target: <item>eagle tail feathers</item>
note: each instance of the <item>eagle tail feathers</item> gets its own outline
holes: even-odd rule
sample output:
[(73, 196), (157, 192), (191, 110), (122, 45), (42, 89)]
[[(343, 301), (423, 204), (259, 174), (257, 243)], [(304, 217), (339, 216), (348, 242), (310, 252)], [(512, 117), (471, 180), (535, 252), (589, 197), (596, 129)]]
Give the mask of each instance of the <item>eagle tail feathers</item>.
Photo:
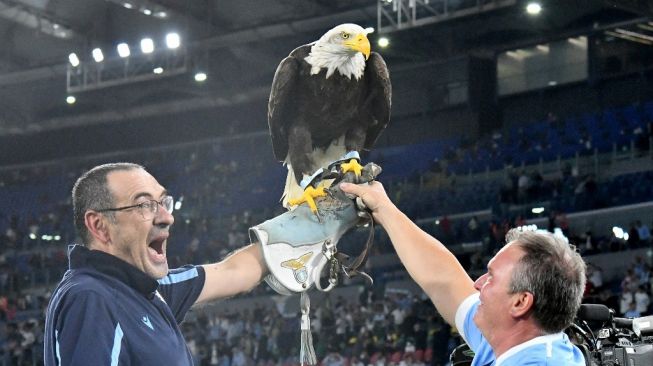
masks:
[(286, 163), (288, 170), (288, 174), (286, 180), (284, 191), (281, 198), (282, 204), (284, 208), (290, 209), (288, 201), (292, 199), (296, 199), (302, 196), (303, 190), (298, 183), (291, 165)]

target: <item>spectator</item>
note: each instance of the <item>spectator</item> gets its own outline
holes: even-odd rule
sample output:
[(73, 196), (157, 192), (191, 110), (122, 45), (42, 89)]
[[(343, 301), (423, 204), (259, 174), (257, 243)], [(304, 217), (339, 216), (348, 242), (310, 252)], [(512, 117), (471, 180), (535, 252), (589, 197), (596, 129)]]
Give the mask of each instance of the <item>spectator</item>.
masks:
[(635, 301), (634, 300), (634, 294), (631, 290), (626, 290), (621, 294), (620, 301), (620, 314), (624, 315), (625, 317), (626, 312), (630, 310), (630, 306), (631, 304), (636, 305)]
[(8, 323), (7, 325), (6, 338), (3, 351), (5, 355), (5, 359), (4, 361), (11, 365), (18, 365), (22, 357), (23, 350), (21, 346), (24, 340), (20, 332), (16, 323)]
[(621, 283), (621, 288), (622, 292), (634, 292), (639, 286), (639, 281), (635, 274), (633, 269), (629, 268), (626, 273), (626, 274)]
[(627, 249), (631, 249), (638, 248), (640, 245), (640, 238), (638, 229), (636, 226), (635, 222), (631, 222), (630, 227), (628, 233), (627, 245)]
[(596, 292), (601, 291), (601, 290), (603, 286), (603, 273), (601, 267), (588, 263), (588, 278), (589, 282), (591, 282)]
[(639, 238), (639, 239), (643, 245), (647, 245), (651, 239), (651, 235), (649, 227), (645, 224), (644, 224), (639, 220), (636, 221), (636, 227), (638, 232)]
[(324, 366), (345, 366), (345, 359), (338, 352), (332, 351), (323, 359), (322, 364)]
[(624, 317), (629, 318), (637, 318), (641, 316), (641, 314), (637, 309), (636, 303), (634, 301), (630, 303), (627, 310), (624, 314)]
[(525, 203), (529, 200), (528, 193), (531, 185), (529, 176), (523, 169), (520, 173), (517, 183), (517, 197), (518, 203)]
[(636, 304), (636, 310), (642, 315), (647, 315), (649, 311), (648, 311), (650, 303), (650, 298), (644, 286), (640, 286), (634, 295), (634, 300)]

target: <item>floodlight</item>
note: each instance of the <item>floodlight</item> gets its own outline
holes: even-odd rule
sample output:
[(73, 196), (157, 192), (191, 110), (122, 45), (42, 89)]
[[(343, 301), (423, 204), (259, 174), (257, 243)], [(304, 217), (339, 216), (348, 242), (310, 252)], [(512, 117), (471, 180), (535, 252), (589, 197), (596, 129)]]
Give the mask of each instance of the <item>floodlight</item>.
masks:
[(535, 2), (532, 2), (528, 4), (526, 8), (527, 13), (531, 15), (537, 15), (541, 12), (542, 8), (542, 7), (539, 3)]
[(543, 207), (535, 207), (531, 209), (532, 213), (539, 214), (543, 213), (545, 210), (545, 208)]
[(102, 62), (104, 59), (103, 53), (101, 49), (100, 48), (96, 48), (92, 50), (92, 55), (95, 61), (98, 63)]
[(621, 228), (616, 226), (612, 228), (612, 231), (615, 237), (619, 239), (625, 238), (624, 237), (624, 230)]
[(200, 82), (202, 82), (206, 80), (207, 78), (207, 74), (203, 72), (197, 72), (194, 77), (195, 81)]
[(378, 45), (383, 48), (387, 47), (389, 44), (389, 39), (385, 37), (380, 37), (378, 40)]
[(125, 43), (120, 43), (119, 45), (118, 43), (117, 49), (118, 53), (121, 58), (125, 58), (130, 56), (130, 50), (129, 46)]
[(166, 44), (169, 49), (175, 49), (179, 47), (181, 42), (180, 37), (178, 33), (168, 33), (166, 36)]
[(68, 57), (70, 64), (74, 67), (75, 67), (79, 66), (80, 62), (80, 61), (76, 53), (70, 53)]
[(145, 38), (141, 40), (140, 44), (142, 53), (147, 54), (152, 53), (154, 50), (154, 44), (152, 39), (150, 38)]

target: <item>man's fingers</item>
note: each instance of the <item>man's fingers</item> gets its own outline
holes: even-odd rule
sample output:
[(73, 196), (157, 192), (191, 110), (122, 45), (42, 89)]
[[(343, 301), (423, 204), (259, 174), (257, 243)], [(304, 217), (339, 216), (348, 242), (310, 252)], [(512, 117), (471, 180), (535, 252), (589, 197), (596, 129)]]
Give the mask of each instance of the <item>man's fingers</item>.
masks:
[(354, 194), (358, 196), (362, 193), (360, 187), (356, 185), (351, 183), (343, 182), (344, 183), (340, 183), (340, 187), (344, 192)]

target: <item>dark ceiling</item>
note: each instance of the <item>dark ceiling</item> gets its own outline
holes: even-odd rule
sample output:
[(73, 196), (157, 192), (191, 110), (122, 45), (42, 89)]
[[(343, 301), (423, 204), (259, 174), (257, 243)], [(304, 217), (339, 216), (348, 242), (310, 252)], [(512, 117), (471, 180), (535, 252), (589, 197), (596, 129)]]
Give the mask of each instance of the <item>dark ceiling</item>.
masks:
[[(206, 109), (230, 108), (240, 103), (252, 103), (257, 111), (264, 111), (270, 84), (277, 65), (294, 47), (314, 40), (331, 27), (340, 23), (354, 22), (364, 26), (377, 26), (377, 0), (0, 0), (0, 137), (35, 135), (55, 129), (75, 128), (126, 121), (137, 124), (140, 120), (188, 118), (187, 114)], [(606, 0), (542, 0), (543, 12), (536, 18), (524, 13), (526, 2), (518, 0), (430, 0), (429, 5), (446, 4), (453, 8), (475, 4), (479, 10), (496, 2), (514, 4), (489, 11), (443, 20), (436, 23), (389, 33), (392, 45), (384, 50), (376, 47), (377, 31), (372, 36), (373, 48), (382, 53), (391, 70), (415, 63), (433, 62), (471, 53), (494, 52), (514, 46), (533, 43), (582, 32), (617, 22), (627, 22), (647, 15), (633, 1), (627, 9)], [(203, 55), (209, 77), (203, 85), (193, 82), (192, 73), (76, 94), (77, 104), (66, 105), (66, 73), (68, 53), (74, 52), (87, 61), (94, 46), (102, 48), (110, 59), (119, 41), (135, 45), (144, 35), (160, 40), (170, 31), (178, 31), (184, 44), (195, 54)], [(143, 14), (146, 8), (153, 14)]]

